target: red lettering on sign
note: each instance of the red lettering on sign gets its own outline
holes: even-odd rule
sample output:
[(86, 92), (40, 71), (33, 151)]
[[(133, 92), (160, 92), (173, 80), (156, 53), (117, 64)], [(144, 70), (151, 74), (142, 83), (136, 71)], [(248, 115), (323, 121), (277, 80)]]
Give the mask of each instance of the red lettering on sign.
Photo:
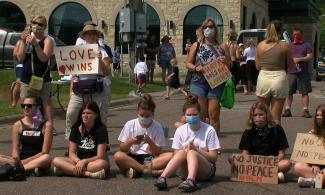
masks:
[(67, 61), (67, 59), (63, 58), (62, 51), (60, 49), (60, 57), (61, 61)]
[(92, 47), (91, 49), (88, 49), (88, 58), (90, 59), (94, 59), (95, 57), (96, 56), (92, 56), (93, 52), (93, 51)]

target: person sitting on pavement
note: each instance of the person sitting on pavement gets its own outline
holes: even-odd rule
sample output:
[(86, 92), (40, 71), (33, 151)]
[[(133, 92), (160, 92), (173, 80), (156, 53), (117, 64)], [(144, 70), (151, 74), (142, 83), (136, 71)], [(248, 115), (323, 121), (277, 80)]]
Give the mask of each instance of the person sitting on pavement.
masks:
[(163, 129), (160, 123), (153, 119), (155, 108), (156, 107), (151, 96), (148, 94), (144, 94), (144, 95), (138, 104), (137, 115), (138, 113), (138, 118), (128, 121), (124, 126), (122, 130), (118, 139), (120, 142), (120, 150), (114, 154), (114, 159), (116, 163), (119, 168), (127, 177), (132, 178), (140, 175), (145, 173), (144, 162), (145, 158), (152, 157), (152, 161), (151, 165), (152, 169), (151, 176), (158, 176), (162, 171), (165, 167), (172, 156), (172, 152), (165, 153), (161, 153), (162, 147), (166, 146), (164, 134)]
[(0, 164), (7, 164), (11, 165), (21, 163), (27, 173), (31, 174), (35, 174), (36, 176), (40, 176), (41, 172), (45, 170), (50, 167), (52, 158), (50, 157), (49, 153), (52, 143), (53, 136), (52, 133), (51, 125), (49, 121), (44, 121), (43, 117), (39, 116), (38, 111), (41, 105), (41, 102), (37, 100), (37, 98), (29, 96), (23, 99), (21, 106), (23, 110), (23, 118), (18, 121), (14, 123), (12, 130), (12, 156), (0, 156)]
[(106, 154), (108, 141), (108, 135), (106, 127), (101, 120), (100, 111), (96, 102), (90, 102), (81, 109), (79, 113), (77, 122), (73, 125), (70, 136), (69, 141), (69, 154), (68, 158), (62, 157), (55, 157), (52, 162), (54, 166), (53, 167), (53, 174), (59, 176), (64, 174), (73, 176), (82, 177), (87, 177), (101, 179), (105, 179), (110, 169), (110, 165)]
[(218, 155), (218, 151), (220, 148), (218, 137), (214, 128), (210, 125), (201, 121), (200, 118), (200, 107), (196, 96), (189, 96), (186, 101), (183, 107), (183, 111), (186, 119), (186, 124), (183, 125), (176, 129), (174, 136), (172, 147), (175, 150), (172, 158), (168, 163), (165, 169), (159, 178), (156, 180), (155, 185), (158, 190), (162, 190), (167, 189), (167, 185), (166, 178), (169, 177), (178, 170), (178, 175), (182, 177), (184, 180), (178, 187), (181, 191), (190, 192), (196, 190), (197, 186), (196, 181), (209, 181), (214, 178), (216, 170), (216, 162)]
[[(291, 164), (291, 160), (284, 159), (285, 155), (285, 150), (289, 147), (286, 135), (283, 129), (280, 125), (274, 123), (270, 112), (266, 104), (259, 102), (253, 104), (251, 108), (249, 113), (249, 117), (247, 123), (248, 129), (245, 130), (243, 134), (239, 145), (239, 149), (242, 150), (242, 155), (254, 155), (273, 156), (277, 156), (279, 160), (278, 167), (278, 177), (280, 182), (283, 182), (285, 178), (283, 174), (290, 170)], [(233, 159), (230, 156), (229, 161), (232, 164)]]
[[(315, 187), (315, 178), (318, 173), (322, 173), (324, 175), (323, 178), (323, 184), (325, 181), (325, 171), (324, 173), (325, 166), (323, 165), (308, 164), (303, 162), (297, 162), (294, 167), (294, 171), (297, 176), (299, 176), (298, 183), (299, 187)], [(313, 128), (309, 133), (313, 134), (322, 138), (325, 139), (325, 118), (324, 120), (325, 114), (325, 104), (320, 104), (316, 109), (313, 122)]]
[(147, 66), (145, 62), (145, 58), (144, 56), (140, 56), (139, 59), (140, 61), (135, 65), (134, 72), (136, 80), (137, 88), (136, 94), (137, 94), (141, 95), (143, 91), (142, 90), (146, 83), (146, 79), (148, 70)]

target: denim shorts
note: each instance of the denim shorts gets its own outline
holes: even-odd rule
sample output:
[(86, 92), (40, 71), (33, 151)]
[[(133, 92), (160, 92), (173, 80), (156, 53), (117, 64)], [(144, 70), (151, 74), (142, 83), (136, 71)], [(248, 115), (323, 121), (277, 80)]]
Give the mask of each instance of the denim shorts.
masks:
[(222, 84), (218, 86), (213, 89), (210, 88), (207, 84), (195, 83), (192, 82), (190, 85), (190, 92), (191, 94), (196, 96), (200, 98), (215, 99), (220, 99), (222, 95), (223, 90), (225, 86), (225, 83)]
[(22, 75), (22, 68), (23, 70), (22, 64), (18, 64), (17, 66), (16, 64), (15, 71), (16, 79), (20, 79)]
[(160, 62), (159, 66), (162, 68), (166, 68), (167, 70), (171, 70), (172, 67), (169, 61), (170, 60), (160, 60)]

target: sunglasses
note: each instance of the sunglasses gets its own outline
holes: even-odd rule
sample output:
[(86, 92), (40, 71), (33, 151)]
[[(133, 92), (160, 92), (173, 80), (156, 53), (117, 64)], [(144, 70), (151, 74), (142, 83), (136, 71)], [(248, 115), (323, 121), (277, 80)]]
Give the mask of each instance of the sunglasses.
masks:
[(22, 109), (26, 108), (31, 109), (32, 108), (34, 104), (21, 104), (21, 108), (24, 108)]
[(37, 21), (32, 21), (32, 24), (35, 24), (41, 27), (45, 26), (44, 25), (43, 23), (35, 22)]

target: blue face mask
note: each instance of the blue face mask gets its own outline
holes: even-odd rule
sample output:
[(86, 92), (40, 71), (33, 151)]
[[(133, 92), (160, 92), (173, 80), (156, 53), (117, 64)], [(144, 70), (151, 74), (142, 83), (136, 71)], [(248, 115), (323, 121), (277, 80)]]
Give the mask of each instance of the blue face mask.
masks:
[(206, 27), (208, 28), (204, 29), (204, 36), (207, 38), (209, 38), (215, 35), (215, 29), (213, 28)]
[(200, 121), (200, 116), (198, 115), (194, 115), (192, 116), (185, 116), (186, 120), (186, 124), (187, 123), (190, 125), (194, 125), (199, 123)]

